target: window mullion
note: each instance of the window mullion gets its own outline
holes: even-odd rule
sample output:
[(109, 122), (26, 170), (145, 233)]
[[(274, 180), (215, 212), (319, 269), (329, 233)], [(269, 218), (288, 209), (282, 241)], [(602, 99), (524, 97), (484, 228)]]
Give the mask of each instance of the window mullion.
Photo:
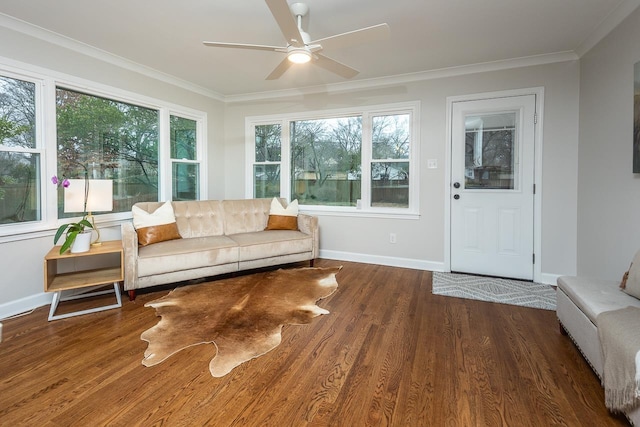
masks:
[(281, 192), (280, 196), (290, 201), (291, 195), (291, 156), (290, 125), (290, 121), (283, 120), (281, 123), (281, 151), (280, 174), (280, 183)]
[(158, 181), (159, 185), (158, 194), (158, 200), (161, 201), (172, 200), (172, 179), (173, 163), (170, 154), (170, 111), (166, 108), (161, 108), (159, 111), (159, 130), (158, 152), (159, 156)]
[(367, 113), (362, 115), (362, 134), (361, 169), (362, 173), (361, 180), (361, 208), (365, 208), (367, 209), (371, 207), (371, 171), (372, 149), (372, 124), (371, 115)]

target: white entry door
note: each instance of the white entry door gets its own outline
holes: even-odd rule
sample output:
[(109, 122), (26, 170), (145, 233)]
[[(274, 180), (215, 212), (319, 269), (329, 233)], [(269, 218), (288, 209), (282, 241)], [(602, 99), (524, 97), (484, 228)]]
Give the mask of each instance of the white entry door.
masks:
[(451, 255), (451, 271), (533, 280), (534, 216), (534, 145), (535, 95), (518, 96), (452, 103), (451, 191), (450, 226)]

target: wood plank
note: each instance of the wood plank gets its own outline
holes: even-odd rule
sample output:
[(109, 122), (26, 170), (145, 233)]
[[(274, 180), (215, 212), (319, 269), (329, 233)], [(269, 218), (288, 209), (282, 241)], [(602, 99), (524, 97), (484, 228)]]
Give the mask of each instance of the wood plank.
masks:
[[(318, 259), (317, 266), (342, 265), (338, 291), (318, 304), (331, 312), (309, 324), (284, 326), (282, 344), (267, 354), (239, 366), (223, 378), (211, 378), (207, 367), (216, 350), (212, 344), (195, 346), (177, 353), (156, 367), (146, 368), (141, 363), (146, 344), (139, 335), (159, 321), (154, 311), (143, 304), (166, 294), (167, 289), (139, 293), (136, 301), (126, 301), (122, 308), (47, 323), (48, 307), (42, 307), (25, 316), (4, 321), (4, 339), (0, 346), (0, 419), (2, 425), (101, 425), (338, 426), (382, 425), (399, 426), (509, 426), (572, 425), (628, 426), (626, 419), (607, 413), (601, 384), (568, 337), (559, 334), (555, 312), (431, 295), (431, 272), (425, 271)], [(77, 311), (103, 297), (69, 302)]]

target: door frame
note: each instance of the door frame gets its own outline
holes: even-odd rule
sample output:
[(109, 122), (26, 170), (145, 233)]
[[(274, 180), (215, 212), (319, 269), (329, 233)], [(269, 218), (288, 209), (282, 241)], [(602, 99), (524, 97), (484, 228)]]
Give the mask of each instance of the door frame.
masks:
[(543, 127), (544, 87), (538, 87), (518, 89), (446, 97), (446, 146), (444, 196), (445, 213), (444, 218), (444, 271), (451, 272), (451, 211), (452, 189), (451, 165), (452, 159), (452, 115), (454, 102), (474, 101), (528, 95), (536, 95), (535, 110), (537, 119), (534, 125), (534, 177), (533, 181), (535, 186), (533, 219), (534, 229), (534, 248), (535, 260), (533, 271), (533, 282), (541, 282), (542, 271), (541, 266), (542, 257), (541, 244), (541, 226), (542, 174)]

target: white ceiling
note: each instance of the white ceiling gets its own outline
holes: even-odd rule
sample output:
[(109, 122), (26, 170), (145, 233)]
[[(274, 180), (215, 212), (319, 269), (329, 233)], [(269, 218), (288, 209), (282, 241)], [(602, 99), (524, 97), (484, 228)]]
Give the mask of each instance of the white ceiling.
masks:
[[(0, 24), (61, 44), (86, 48), (73, 40), (109, 53), (110, 60), (132, 62), (179, 79), (225, 97), (317, 86), (326, 87), (346, 80), (309, 64), (292, 67), (277, 81), (265, 81), (266, 77), (284, 57), (280, 53), (205, 47), (202, 40), (285, 46), (285, 41), (264, 0), (55, 0), (0, 0)], [(303, 25), (313, 40), (385, 22), (390, 26), (391, 36), (385, 41), (329, 51), (322, 53), (361, 71), (352, 81), (365, 84), (372, 79), (515, 59), (546, 62), (559, 58), (576, 58), (587, 50), (640, 4), (639, 0), (305, 0), (311, 10)]]

